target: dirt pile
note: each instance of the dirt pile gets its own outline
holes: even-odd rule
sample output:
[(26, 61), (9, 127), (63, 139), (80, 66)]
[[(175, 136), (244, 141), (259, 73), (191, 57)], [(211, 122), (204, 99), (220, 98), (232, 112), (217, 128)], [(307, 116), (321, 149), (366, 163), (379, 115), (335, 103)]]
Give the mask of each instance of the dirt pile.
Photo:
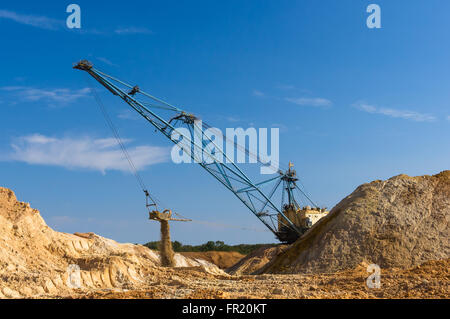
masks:
[(228, 268), (226, 272), (232, 275), (252, 274), (263, 267), (268, 263), (279, 255), (287, 249), (288, 245), (281, 245), (274, 247), (262, 247), (252, 252)]
[[(13, 192), (5, 188), (0, 188), (0, 298), (14, 298), (58, 295), (59, 296), (72, 295), (79, 286), (82, 291), (91, 291), (99, 289), (110, 289), (114, 290), (135, 289), (146, 287), (159, 281), (159, 277), (163, 274), (160, 267), (160, 258), (158, 253), (140, 245), (128, 244), (120, 244), (112, 240), (101, 237), (92, 233), (84, 234), (69, 234), (57, 232), (48, 227), (37, 210), (31, 208), (29, 204), (17, 201)], [(195, 260), (176, 254), (174, 263), (178, 267), (190, 267), (204, 273), (224, 274), (216, 266), (201, 260)]]
[(181, 252), (180, 254), (187, 257), (194, 259), (198, 259), (205, 260), (216, 265), (217, 266), (222, 269), (228, 268), (234, 265), (243, 258), (246, 256), (236, 252), (232, 251), (226, 252), (228, 251), (209, 251), (207, 252)]
[(446, 259), (450, 257), (449, 231), (450, 209), (450, 170), (433, 176), (410, 177), (402, 174), (385, 181), (376, 181), (359, 186), (353, 193), (341, 201), (326, 217), (316, 224), (286, 251), (277, 257), (262, 270), (267, 273), (304, 273), (333, 272), (349, 269), (353, 269), (363, 262), (377, 264), (382, 268), (410, 268), (431, 260)]

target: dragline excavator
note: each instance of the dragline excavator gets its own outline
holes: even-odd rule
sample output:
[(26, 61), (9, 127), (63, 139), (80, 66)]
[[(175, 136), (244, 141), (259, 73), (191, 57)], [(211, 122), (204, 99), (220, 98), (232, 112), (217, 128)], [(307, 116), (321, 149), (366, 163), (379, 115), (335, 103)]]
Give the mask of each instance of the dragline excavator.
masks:
[[(240, 200), (276, 237), (281, 242), (292, 243), (297, 239), (317, 221), (328, 213), (324, 208), (319, 208), (297, 184), (298, 178), (292, 164), (284, 171), (279, 170), (275, 175), (268, 179), (259, 182), (255, 182), (247, 176), (239, 166), (227, 157), (223, 149), (211, 137), (204, 133), (204, 129), (210, 127), (194, 115), (149, 94), (136, 85), (132, 85), (104, 73), (96, 68), (87, 60), (83, 60), (72, 67), (86, 72), (114, 95), (120, 98), (168, 139), (179, 146), (184, 143), (182, 150)], [(153, 219), (171, 219), (170, 212), (155, 214)], [(299, 197), (305, 198), (310, 205), (301, 207)], [(198, 154), (205, 154), (202, 150), (210, 148), (209, 156), (203, 156), (199, 158)], [(262, 165), (266, 165), (267, 161), (262, 161), (256, 156), (258, 162)], [(281, 206), (276, 205), (275, 200), (281, 197)], [(245, 149), (247, 156), (255, 156), (249, 150)], [(243, 147), (233, 142), (236, 148)], [(191, 135), (187, 137), (186, 128)], [(228, 159), (226, 161), (220, 160), (222, 158)], [(195, 134), (201, 135), (196, 138)]]

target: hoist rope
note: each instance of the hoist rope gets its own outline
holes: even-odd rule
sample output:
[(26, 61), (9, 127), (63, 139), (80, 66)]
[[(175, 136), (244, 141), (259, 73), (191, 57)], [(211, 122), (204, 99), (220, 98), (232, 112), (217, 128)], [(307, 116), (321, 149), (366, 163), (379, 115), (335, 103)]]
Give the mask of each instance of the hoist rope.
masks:
[(117, 129), (111, 119), (100, 97), (94, 87), (90, 85), (90, 84), (87, 78), (85, 78), (86, 81), (91, 90), (105, 120), (112, 132), (126, 159), (129, 164), (130, 170), (135, 177), (139, 185), (142, 190), (150, 199), (155, 205), (156, 203), (155, 201), (149, 193), (144, 182), (135, 165), (128, 151), (121, 138)]

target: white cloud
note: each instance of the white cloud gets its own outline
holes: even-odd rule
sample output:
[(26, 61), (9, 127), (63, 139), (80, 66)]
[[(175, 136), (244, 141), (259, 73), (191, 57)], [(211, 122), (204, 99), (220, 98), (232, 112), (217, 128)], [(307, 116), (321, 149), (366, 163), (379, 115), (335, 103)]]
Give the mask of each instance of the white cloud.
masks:
[(8, 86), (0, 88), (3, 91), (15, 93), (17, 97), (25, 101), (34, 102), (42, 100), (64, 104), (70, 103), (87, 96), (91, 90), (89, 88), (85, 88), (74, 90), (66, 88), (46, 89), (42, 89), (30, 87), (20, 86)]
[(64, 22), (59, 20), (49, 18), (44, 16), (30, 15), (20, 14), (12, 11), (4, 10), (0, 10), (0, 19), (7, 19), (23, 24), (44, 29), (49, 30), (55, 30), (60, 28), (64, 26)]
[(367, 103), (363, 101), (360, 101), (353, 104), (354, 107), (365, 112), (373, 114), (378, 114), (387, 116), (395, 118), (399, 118), (419, 122), (432, 122), (436, 120), (435, 116), (429, 114), (419, 113), (414, 111), (393, 109), (391, 108), (378, 107)]
[(123, 28), (118, 28), (114, 31), (115, 33), (120, 35), (133, 34), (150, 34), (154, 33), (150, 30), (146, 28), (142, 27), (121, 27)]
[(117, 116), (119, 119), (128, 120), (140, 120), (140, 115), (136, 112), (132, 111), (129, 109), (122, 109), (117, 115)]
[(264, 97), (265, 95), (264, 93), (258, 90), (253, 90), (252, 94), (255, 96), (260, 97)]
[(234, 123), (240, 122), (242, 120), (239, 118), (231, 116), (227, 116), (226, 119), (228, 121)]
[(302, 106), (324, 107), (328, 107), (332, 106), (332, 102), (330, 100), (323, 98), (309, 98), (301, 97), (299, 98), (285, 98), (286, 101)]
[(78, 29), (67, 29), (65, 26), (65, 21), (51, 18), (44, 16), (35, 15), (29, 14), (23, 14), (12, 11), (6, 10), (0, 10), (0, 19), (6, 19), (22, 24), (27, 25), (38, 28), (55, 31), (64, 30), (82, 34), (105, 35), (113, 33), (120, 35), (133, 34), (153, 34), (152, 30), (142, 27), (124, 27), (118, 28), (114, 30), (105, 31), (96, 29), (88, 29), (84, 28)]
[[(60, 138), (50, 137), (39, 134), (31, 135), (17, 138), (12, 145), (13, 151), (3, 160), (9, 160), (23, 162), (36, 165), (47, 165), (58, 166), (72, 169), (79, 168), (99, 171), (104, 173), (108, 170), (130, 171), (129, 164), (123, 154), (115, 139), (111, 138), (98, 139), (94, 139), (90, 137), (72, 138)], [(150, 165), (167, 161), (169, 157), (170, 148), (142, 145), (129, 148), (128, 152), (136, 167), (139, 171)], [(131, 141), (129, 140), (123, 140), (124, 145)]]
[(447, 115), (447, 120), (450, 121), (450, 114), (448, 117)]
[(112, 62), (108, 59), (103, 57), (97, 57), (97, 61), (98, 60), (108, 65), (112, 66), (116, 66), (118, 65)]
[(288, 126), (285, 125), (281, 123), (275, 123), (270, 126), (273, 128), (279, 128), (280, 130), (280, 131), (284, 132), (288, 131)]

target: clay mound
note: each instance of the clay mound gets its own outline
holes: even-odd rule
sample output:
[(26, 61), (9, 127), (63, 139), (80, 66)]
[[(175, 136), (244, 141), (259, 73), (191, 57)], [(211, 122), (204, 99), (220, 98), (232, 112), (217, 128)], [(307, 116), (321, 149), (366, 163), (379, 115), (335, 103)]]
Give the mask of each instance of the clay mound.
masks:
[(301, 273), (334, 272), (347, 269), (352, 269), (362, 262), (378, 264), (381, 268), (410, 268), (431, 260), (445, 259), (450, 257), (449, 237), (450, 201), (450, 170), (433, 176), (410, 177), (402, 174), (385, 181), (376, 181), (359, 186), (354, 192), (339, 203), (326, 217), (316, 224), (285, 252), (276, 258), (261, 271), (269, 273)]
[(240, 260), (246, 256), (237, 252), (231, 251), (230, 252), (224, 251), (209, 251), (207, 252), (181, 252), (180, 254), (187, 257), (194, 259), (202, 259), (214, 264), (220, 268), (225, 269), (230, 267), (237, 263)]
[[(130, 289), (148, 285), (158, 280), (160, 257), (158, 253), (140, 245), (128, 244), (120, 244), (112, 240), (91, 233), (83, 234), (69, 234), (57, 232), (48, 227), (38, 211), (31, 208), (29, 204), (17, 201), (13, 192), (5, 188), (0, 188), (0, 298), (6, 297), (13, 298), (72, 294), (79, 284), (83, 289)], [(217, 267), (205, 261), (198, 261), (176, 254), (175, 261), (177, 267), (196, 267), (201, 271), (213, 273), (221, 272)]]
[(231, 275), (243, 275), (252, 274), (263, 267), (268, 263), (279, 255), (287, 249), (288, 245), (280, 245), (275, 247), (262, 247), (252, 252), (227, 269), (226, 268), (226, 272)]

